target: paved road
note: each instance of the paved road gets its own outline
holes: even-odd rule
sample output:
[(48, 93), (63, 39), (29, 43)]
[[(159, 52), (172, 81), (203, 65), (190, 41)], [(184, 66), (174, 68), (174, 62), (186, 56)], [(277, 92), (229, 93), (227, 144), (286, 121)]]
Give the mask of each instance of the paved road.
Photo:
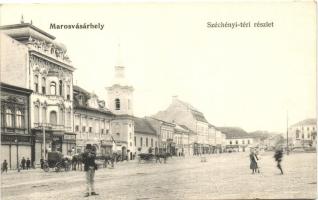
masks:
[(84, 199), (181, 199), (237, 199), (274, 198), (278, 199), (285, 198), (316, 198), (317, 185), (316, 180), (316, 154), (312, 153), (301, 153), (284, 156), (283, 165), (285, 175), (280, 175), (278, 170), (272, 157), (273, 153), (264, 153), (261, 157), (260, 163), (261, 169), (261, 174), (251, 174), (249, 167), (249, 158), (247, 153), (233, 153), (231, 154), (224, 154), (212, 155), (207, 157), (207, 162), (200, 162), (200, 158), (196, 157), (191, 157), (183, 159), (179, 158), (170, 159), (167, 164), (146, 163), (140, 164), (133, 162), (128, 162), (119, 164), (113, 169), (101, 169), (96, 172), (96, 191), (101, 195), (97, 196), (83, 197), (85, 190), (85, 173), (76, 171), (55, 173), (51, 172), (46, 173), (40, 170), (24, 171), (20, 173), (12, 172), (2, 175), (2, 186), (1, 184), (2, 199), (10, 200), (45, 199), (53, 200)]

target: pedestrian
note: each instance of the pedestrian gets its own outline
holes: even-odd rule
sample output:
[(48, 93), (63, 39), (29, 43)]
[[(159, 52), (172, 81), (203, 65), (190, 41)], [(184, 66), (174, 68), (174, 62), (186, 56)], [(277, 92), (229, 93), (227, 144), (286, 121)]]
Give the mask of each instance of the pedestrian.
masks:
[(3, 173), (5, 171), (7, 174), (8, 164), (6, 160), (4, 160), (4, 162), (2, 164), (2, 169), (1, 173)]
[(275, 152), (274, 156), (275, 160), (277, 163), (277, 167), (281, 172), (282, 176), (283, 174), (283, 172), (281, 164), (282, 159), (283, 155), (283, 153), (281, 149), (277, 149)]
[(26, 163), (26, 161), (24, 157), (23, 157), (21, 161), (22, 170), (23, 169), (25, 169)]
[[(86, 192), (85, 197), (87, 197), (90, 195), (98, 195), (95, 191), (94, 184), (94, 180), (95, 170), (97, 170), (97, 166), (95, 162), (96, 156), (96, 148), (90, 144), (87, 144), (86, 147), (85, 151), (83, 155), (84, 166), (84, 170), (86, 173)], [(91, 193), (90, 191), (91, 188)]]
[(44, 166), (44, 161), (42, 157), (40, 160), (40, 165), (42, 170)]
[[(258, 158), (254, 151), (254, 149), (251, 149), (250, 158), (250, 169), (252, 170), (252, 174), (256, 173), (258, 168), (258, 166), (257, 162)], [(259, 174), (259, 171), (258, 172)]]
[(31, 162), (29, 158), (27, 158), (26, 163), (26, 168), (27, 170), (30, 169), (31, 165)]

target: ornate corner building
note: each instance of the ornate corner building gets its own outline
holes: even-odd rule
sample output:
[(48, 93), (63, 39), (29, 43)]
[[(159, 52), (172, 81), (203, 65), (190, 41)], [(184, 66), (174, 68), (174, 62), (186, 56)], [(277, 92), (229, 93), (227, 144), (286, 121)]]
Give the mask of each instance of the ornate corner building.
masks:
[[(55, 37), (29, 23), (25, 23), (21, 22), (21, 24), (8, 25), (0, 27), (1, 33), (1, 82), (9, 84), (34, 91), (30, 96), (30, 133), (34, 138), (32, 161), (38, 163), (40, 159), (45, 157), (47, 151), (59, 151), (65, 154), (69, 154), (75, 150), (75, 143), (76, 139), (73, 130), (73, 105), (72, 101), (73, 97), (73, 72), (75, 69), (66, 53), (67, 49), (63, 44), (56, 42)], [(42, 140), (45, 136), (45, 142)]]

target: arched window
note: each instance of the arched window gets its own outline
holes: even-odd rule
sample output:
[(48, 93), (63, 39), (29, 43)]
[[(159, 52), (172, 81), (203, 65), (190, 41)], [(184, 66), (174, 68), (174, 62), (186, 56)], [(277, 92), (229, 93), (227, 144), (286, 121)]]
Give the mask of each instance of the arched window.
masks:
[(71, 95), (70, 90), (70, 85), (67, 85), (67, 100), (70, 100), (70, 93)]
[(34, 108), (34, 123), (39, 123), (39, 106), (36, 105)]
[(20, 110), (16, 110), (16, 127), (19, 128), (23, 128), (24, 126), (24, 122), (23, 124), (24, 120), (24, 115), (23, 114)]
[(120, 99), (116, 98), (118, 99), (115, 99), (115, 108), (116, 110), (120, 110)]
[(59, 95), (62, 96), (63, 94), (63, 83), (61, 79), (59, 82)]
[(238, 140), (236, 140), (235, 143), (238, 144)]
[(39, 79), (38, 81), (38, 75), (35, 75), (34, 78), (34, 88), (35, 92), (38, 92), (39, 87), (38, 89), (38, 83)]
[(46, 107), (42, 107), (42, 121), (43, 123), (47, 123), (47, 108)]
[(59, 123), (60, 125), (64, 125), (65, 121), (65, 116), (64, 118), (65, 114), (64, 109), (60, 109), (59, 115), (60, 113), (59, 118)]
[(58, 124), (57, 123), (57, 115), (56, 111), (51, 111), (50, 114), (50, 123), (54, 125)]
[(232, 143), (232, 141), (230, 141), (230, 146)]
[(13, 114), (11, 110), (12, 109), (6, 109), (6, 126), (9, 127), (13, 127)]
[(47, 78), (43, 77), (41, 82), (42, 94), (46, 94), (46, 79)]
[(50, 85), (50, 94), (52, 95), (56, 95), (56, 83), (55, 82), (51, 82)]

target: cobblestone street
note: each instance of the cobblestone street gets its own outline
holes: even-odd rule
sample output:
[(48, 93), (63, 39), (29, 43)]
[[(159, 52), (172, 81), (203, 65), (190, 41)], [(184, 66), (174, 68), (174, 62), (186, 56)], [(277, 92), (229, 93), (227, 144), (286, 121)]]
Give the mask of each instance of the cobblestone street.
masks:
[(284, 156), (282, 164), (285, 174), (280, 175), (273, 158), (273, 153), (269, 152), (261, 154), (259, 164), (261, 168), (261, 174), (251, 174), (249, 167), (249, 158), (247, 153), (220, 154), (207, 156), (207, 162), (200, 162), (200, 157), (176, 158), (168, 159), (167, 164), (151, 163), (124, 162), (116, 165), (114, 169), (100, 169), (96, 172), (95, 181), (96, 191), (101, 195), (97, 196), (83, 197), (85, 190), (85, 173), (77, 171), (56, 173), (51, 171), (47, 173), (38, 169), (30, 171), (23, 171), (19, 173), (11, 171), (6, 174), (2, 174), (2, 199), (10, 200), (43, 199), (116, 199), (235, 199), (274, 198), (278, 199), (285, 198), (316, 198), (316, 154), (312, 153), (301, 153)]

